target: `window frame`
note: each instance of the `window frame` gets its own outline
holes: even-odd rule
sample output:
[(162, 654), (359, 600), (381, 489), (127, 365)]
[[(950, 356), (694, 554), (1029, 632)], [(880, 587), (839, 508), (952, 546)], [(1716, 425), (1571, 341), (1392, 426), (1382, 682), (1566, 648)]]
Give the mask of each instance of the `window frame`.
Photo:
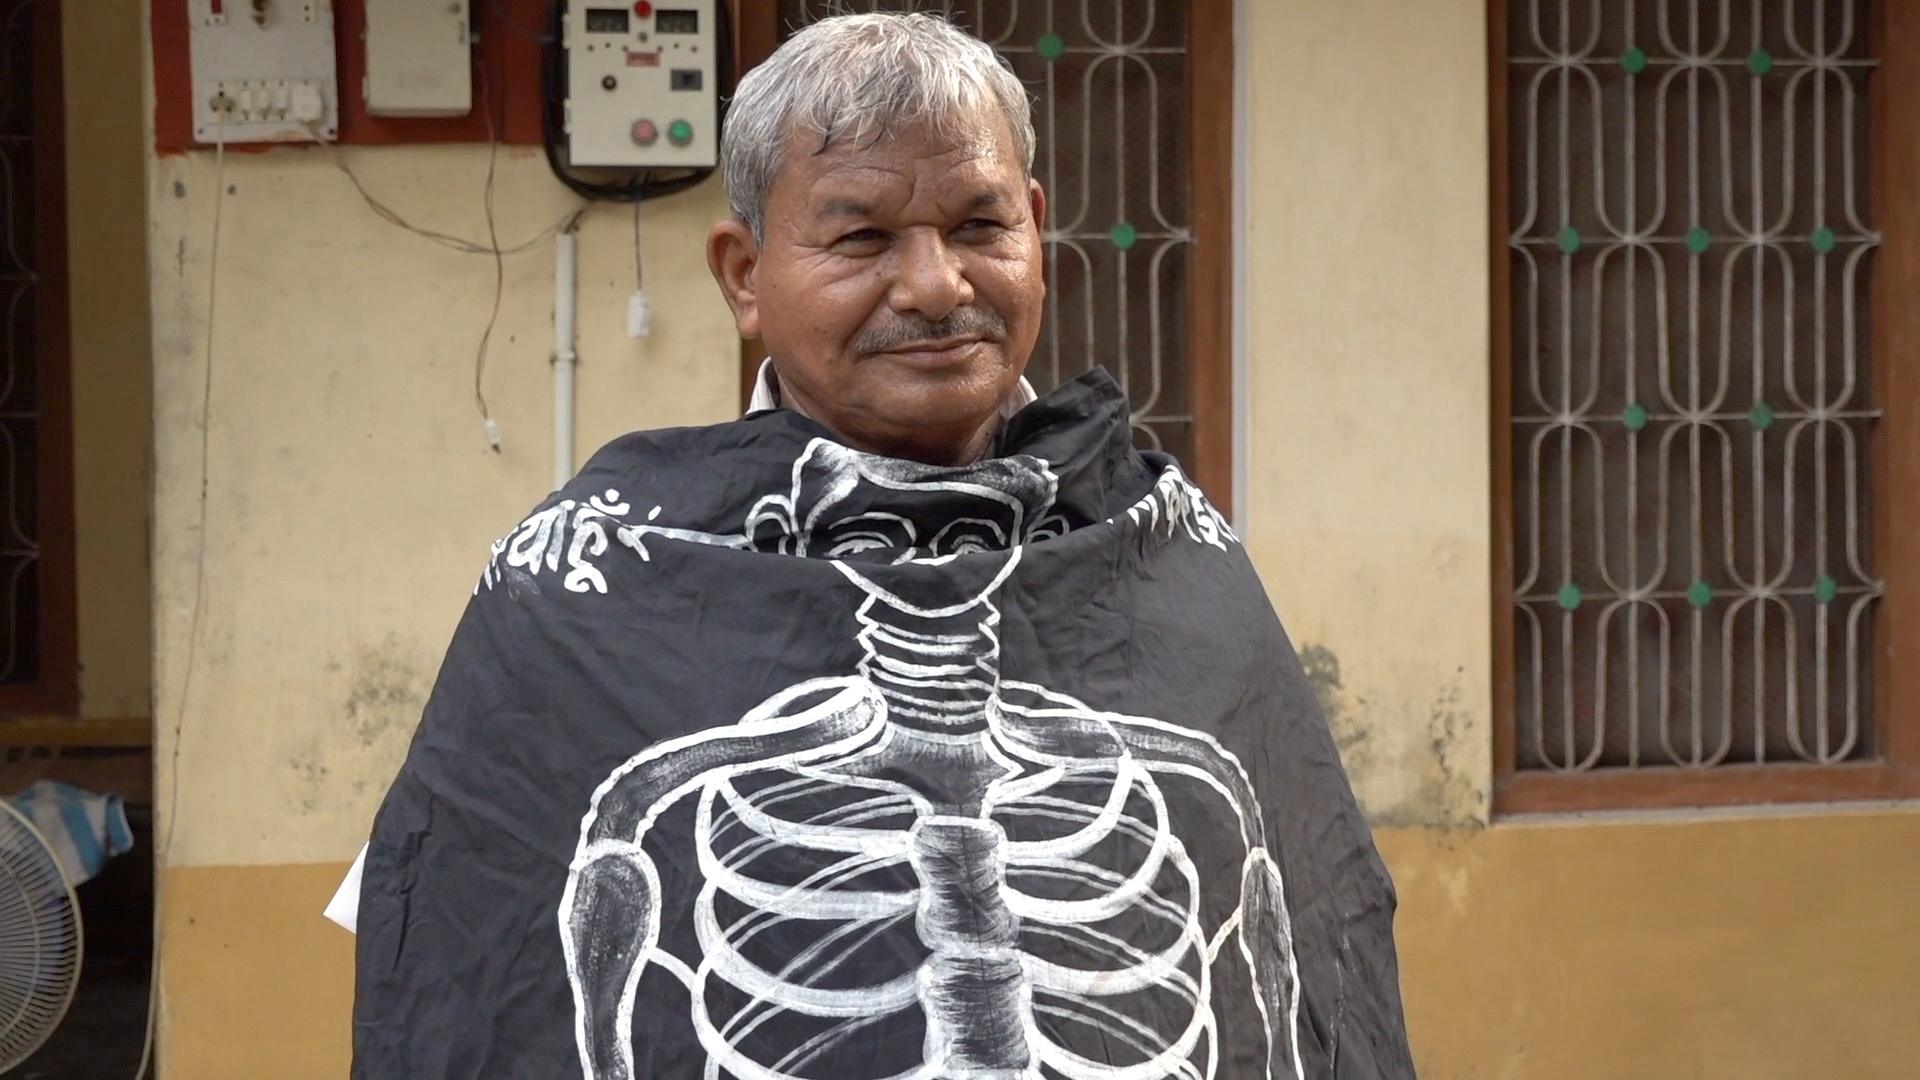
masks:
[(35, 339), (33, 361), (38, 389), (36, 498), (38, 513), (37, 545), (39, 661), (35, 679), (0, 686), (0, 714), (71, 715), (79, 705), (73, 523), (73, 441), (71, 399), (63, 75), (60, 2), (40, 0), (32, 14), (34, 165), (32, 198), (35, 217), (34, 287)]
[[(1191, 250), (1187, 294), (1188, 329), (1186, 374), (1192, 415), (1193, 460), (1188, 462), (1195, 480), (1219, 510), (1231, 520), (1234, 510), (1233, 318), (1234, 0), (1192, 0), (1186, 5), (1189, 58), (1205, 57), (1207, 62), (1186, 64), (1188, 115)], [(780, 41), (776, 0), (740, 0), (735, 26), (736, 71), (743, 73), (770, 55)], [(742, 339), (740, 353), (740, 403), (745, 407), (765, 353), (756, 339)]]
[(1882, 237), (1870, 292), (1872, 379), (1885, 415), (1872, 431), (1868, 458), (1874, 481), (1873, 549), (1886, 586), (1880, 605), (1875, 667), (1874, 760), (1823, 766), (1780, 762), (1699, 769), (1664, 767), (1566, 772), (1517, 769), (1516, 630), (1512, 592), (1514, 565), (1512, 271), (1506, 234), (1511, 194), (1507, 53), (1510, 0), (1488, 0), (1490, 177), (1492, 561), (1493, 811), (1496, 815), (1852, 801), (1920, 797), (1920, 663), (1897, 661), (1920, 647), (1920, 361), (1920, 305), (1897, 300), (1920, 292), (1920, 126), (1900, 123), (1896, 102), (1920, 103), (1920, 7), (1898, 0), (1868, 0), (1867, 25), (1881, 57), (1868, 94), (1870, 205)]

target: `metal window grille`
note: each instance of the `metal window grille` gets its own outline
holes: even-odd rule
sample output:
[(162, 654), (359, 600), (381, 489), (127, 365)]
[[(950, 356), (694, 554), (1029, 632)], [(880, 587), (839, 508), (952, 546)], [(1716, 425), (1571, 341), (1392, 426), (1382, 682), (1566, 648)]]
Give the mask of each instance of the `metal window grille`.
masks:
[(36, 292), (39, 282), (35, 262), (40, 245), (35, 212), (36, 175), (34, 57), (35, 0), (0, 0), (0, 227), (6, 231), (0, 246), (0, 322), (4, 322), (4, 339), (0, 341), (0, 685), (32, 683), (39, 677), (39, 547), (38, 542), (39, 398), (36, 374)]
[(1868, 219), (1866, 86), (1875, 65), (1862, 0), (1512, 0), (1508, 39), (1512, 412), (1516, 768), (1559, 772), (1801, 762), (1827, 764), (1873, 757), (1873, 647), (1880, 582), (1872, 560), (1868, 438), (1879, 415), (1867, 353), (1868, 286), (1879, 236)]
[(1036, 172), (1050, 199), (1044, 241), (1049, 290), (1043, 328), (1028, 373), (1040, 393), (1097, 365), (1105, 365), (1128, 393), (1137, 443), (1191, 462), (1193, 415), (1188, 373), (1188, 279), (1191, 244), (1187, 134), (1187, 5), (1159, 0), (1001, 0), (955, 3), (902, 0), (782, 0), (782, 27), (799, 27), (828, 14), (881, 10), (940, 11), (996, 48), (1035, 95)]

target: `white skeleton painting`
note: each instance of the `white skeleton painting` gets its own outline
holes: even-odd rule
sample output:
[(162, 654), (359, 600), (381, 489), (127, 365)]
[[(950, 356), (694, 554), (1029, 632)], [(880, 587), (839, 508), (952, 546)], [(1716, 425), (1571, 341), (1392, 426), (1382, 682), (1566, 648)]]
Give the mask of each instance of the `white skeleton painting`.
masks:
[[(761, 499), (738, 536), (691, 532), (649, 523), (617, 527), (618, 541), (641, 554), (658, 538), (825, 557), (858, 591), (858, 669), (785, 688), (733, 723), (656, 744), (617, 767), (593, 794), (557, 914), (586, 1080), (635, 1080), (634, 1018), (642, 973), (655, 969), (684, 985), (708, 1080), (809, 1080), (815, 1064), (891, 1019), (915, 1013), (925, 1035), (904, 1066), (874, 1077), (837, 1072), (833, 1080), (1154, 1080), (1209, 1080), (1221, 1074), (1220, 1002), (1251, 998), (1261, 1022), (1266, 1080), (1302, 1079), (1297, 1031), (1300, 989), (1281, 874), (1266, 845), (1260, 806), (1240, 761), (1209, 735), (1167, 721), (1101, 711), (1036, 684), (1001, 679), (997, 594), (1022, 559), (1022, 546), (1063, 529), (1050, 511), (1057, 480), (1044, 460), (1002, 457), (967, 469), (939, 469), (879, 458), (816, 439), (793, 469), (793, 490)], [(1168, 784), (1200, 789), (1238, 829), (1229, 880), (1205, 881), (1168, 812)], [(1222, 548), (1235, 537), (1194, 488), (1172, 468), (1129, 515), (1135, 525)], [(960, 555), (993, 571), (953, 602), (881, 587), (871, 570), (881, 551), (899, 551), (896, 561), (951, 566)], [(697, 859), (699, 883), (690, 914), (665, 912), (661, 873), (645, 847), (673, 808), (691, 805), (692, 834), (672, 841)], [(923, 538), (908, 515), (870, 511), (921, 488), (980, 509)], [(916, 963), (874, 974), (872, 944), (888, 933), (914, 937)], [(662, 916), (692, 920), (697, 949), (666, 947)], [(1076, 1030), (1124, 1061), (1095, 1060), (1066, 1046), (1060, 1031)], [(778, 927), (806, 926), (812, 944), (782, 952), (765, 946)], [(767, 1050), (765, 1025), (779, 1017), (792, 1044)], [(1226, 951), (1237, 951), (1235, 986), (1214, 977)]]

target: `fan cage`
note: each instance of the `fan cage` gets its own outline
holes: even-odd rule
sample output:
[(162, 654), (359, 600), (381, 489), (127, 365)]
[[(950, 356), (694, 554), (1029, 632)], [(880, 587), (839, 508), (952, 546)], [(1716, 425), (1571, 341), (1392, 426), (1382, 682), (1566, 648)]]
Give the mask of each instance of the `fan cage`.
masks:
[(64, 1017), (77, 988), (83, 953), (83, 928), (76, 897), (45, 838), (30, 821), (4, 800), (0, 800), (0, 883), (0, 1074), (21, 1065), (45, 1043)]

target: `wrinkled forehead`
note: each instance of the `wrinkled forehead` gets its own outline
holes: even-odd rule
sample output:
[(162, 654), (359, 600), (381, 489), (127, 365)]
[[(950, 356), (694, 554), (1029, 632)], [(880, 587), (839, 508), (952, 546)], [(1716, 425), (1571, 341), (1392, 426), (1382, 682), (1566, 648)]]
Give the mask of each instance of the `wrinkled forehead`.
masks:
[(876, 121), (860, 129), (825, 130), (803, 126), (786, 136), (769, 200), (798, 198), (817, 212), (851, 197), (900, 202), (919, 194), (951, 197), (956, 190), (994, 189), (1001, 197), (1017, 197), (1025, 188), (1027, 175), (1005, 121), (997, 111), (979, 110), (944, 120), (917, 120), (883, 126)]

